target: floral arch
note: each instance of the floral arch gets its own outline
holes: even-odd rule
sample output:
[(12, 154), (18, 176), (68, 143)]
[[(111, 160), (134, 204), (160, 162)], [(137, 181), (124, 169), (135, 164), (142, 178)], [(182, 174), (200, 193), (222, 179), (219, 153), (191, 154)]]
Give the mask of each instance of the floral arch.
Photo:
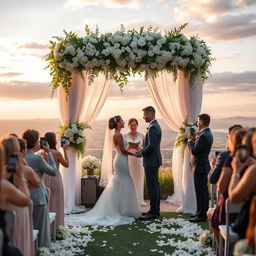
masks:
[[(129, 76), (137, 74), (144, 75), (151, 95), (159, 112), (169, 127), (179, 132), (185, 120), (194, 122), (201, 109), (202, 97), (202, 84), (209, 78), (212, 58), (211, 51), (204, 41), (197, 36), (187, 37), (181, 31), (188, 25), (186, 24), (167, 32), (163, 35), (152, 27), (142, 28), (138, 31), (134, 29), (126, 31), (123, 26), (115, 33), (100, 34), (98, 28), (92, 32), (87, 25), (85, 31), (85, 36), (79, 36), (72, 32), (64, 32), (66, 37), (55, 37), (50, 43), (50, 53), (44, 58), (49, 62), (48, 66), (52, 79), (52, 94), (57, 90), (64, 133), (67, 128), (72, 129), (72, 124), (91, 123), (95, 120), (102, 108), (107, 97), (111, 85), (114, 80), (122, 90), (129, 81)], [(62, 171), (65, 190), (65, 202), (66, 212), (74, 211), (75, 205), (80, 203), (80, 182), (81, 176), (79, 159), (76, 159), (76, 151), (69, 150), (70, 167)], [(182, 152), (182, 146), (180, 145), (173, 150), (173, 169), (175, 197), (174, 201), (182, 205), (185, 193), (190, 193), (182, 188), (185, 179), (190, 178), (189, 151)], [(85, 141), (81, 135), (78, 144), (75, 140), (70, 144), (75, 148), (84, 146)], [(81, 129), (86, 127), (81, 125)]]

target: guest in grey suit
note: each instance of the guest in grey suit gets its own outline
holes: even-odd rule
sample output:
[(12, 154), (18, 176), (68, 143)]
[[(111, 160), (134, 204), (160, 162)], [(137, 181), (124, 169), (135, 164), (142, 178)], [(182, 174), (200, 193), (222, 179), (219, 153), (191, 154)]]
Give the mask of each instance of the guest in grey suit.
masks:
[(35, 152), (39, 150), (39, 135), (38, 131), (29, 129), (23, 133), (22, 137), (26, 140), (27, 144), (28, 151), (25, 158), (29, 166), (32, 167), (39, 177), (40, 179), (40, 184), (39, 188), (35, 188), (30, 190), (31, 198), (33, 202), (33, 221), (35, 229), (39, 230), (39, 240), (38, 238), (39, 247), (50, 247), (50, 227), (49, 218), (48, 197), (47, 193), (46, 188), (42, 179), (44, 174), (45, 173), (52, 176), (56, 176), (56, 165), (50, 150), (48, 143), (44, 147), (43, 145), (43, 150), (47, 153), (48, 159), (48, 164), (45, 160), (41, 155), (36, 155)]
[(159, 167), (162, 165), (162, 159), (160, 150), (160, 146), (162, 134), (161, 128), (156, 119), (155, 118), (155, 109), (151, 106), (150, 106), (143, 109), (144, 113), (143, 117), (145, 121), (149, 123), (149, 126), (145, 138), (144, 146), (141, 151), (136, 153), (136, 157), (143, 157), (143, 164), (145, 171), (146, 180), (150, 201), (150, 210), (146, 213), (139, 219), (144, 220), (148, 220), (157, 218), (160, 214), (160, 188), (158, 178)]
[(213, 137), (211, 132), (209, 128), (210, 120), (210, 116), (206, 114), (202, 114), (198, 116), (198, 125), (200, 132), (199, 137), (198, 135), (197, 139), (195, 135), (189, 137), (188, 145), (190, 150), (192, 154), (191, 164), (194, 175), (194, 180), (195, 188), (197, 203), (197, 215), (189, 220), (193, 222), (206, 221), (206, 213), (209, 207), (209, 198), (208, 185), (207, 187), (208, 181), (207, 176), (210, 170), (210, 165), (208, 157), (213, 143)]

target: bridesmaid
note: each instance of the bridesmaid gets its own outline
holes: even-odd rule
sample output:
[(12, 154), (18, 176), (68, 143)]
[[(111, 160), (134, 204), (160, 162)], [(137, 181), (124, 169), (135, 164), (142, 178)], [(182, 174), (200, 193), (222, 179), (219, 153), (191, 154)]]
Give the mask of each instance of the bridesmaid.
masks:
[(51, 132), (47, 132), (44, 136), (48, 143), (50, 147), (50, 150), (52, 154), (56, 164), (57, 170), (57, 175), (55, 176), (44, 175), (44, 183), (50, 190), (49, 212), (56, 212), (56, 223), (57, 227), (60, 225), (64, 225), (64, 195), (63, 184), (61, 174), (59, 170), (59, 166), (60, 164), (67, 168), (69, 166), (69, 162), (66, 150), (67, 150), (67, 145), (64, 144), (63, 148), (64, 152), (64, 158), (62, 155), (60, 151), (58, 151), (56, 147), (57, 143), (56, 137), (55, 133)]
[[(30, 233), (31, 228), (29, 220), (29, 213), (28, 206), (30, 198), (27, 184), (27, 180), (24, 171), (24, 167), (22, 158), (18, 155), (18, 159), (16, 163), (16, 167), (12, 178), (13, 184), (5, 178), (10, 178), (10, 173), (6, 173), (6, 167), (10, 154), (14, 154), (19, 155), (19, 148), (19, 144), (17, 138), (8, 136), (0, 138), (0, 208), (0, 228), (4, 231), (4, 236), (3, 255), (14, 256), (29, 255), (34, 255), (33, 242), (32, 237)], [(6, 209), (10, 209), (11, 207), (16, 213), (16, 220), (15, 218), (16, 225), (15, 230), (11, 231), (15, 233), (16, 241), (16, 245), (20, 250), (20, 251), (16, 248), (12, 247), (8, 245), (8, 239), (6, 229), (5, 215)]]
[[(138, 158), (133, 156), (128, 156), (130, 174), (132, 178), (134, 183), (137, 196), (138, 203), (142, 206), (146, 206), (146, 202), (144, 200), (144, 171), (143, 167), (142, 158)], [(131, 131), (124, 135), (124, 138), (128, 141), (128, 145), (127, 150), (133, 153), (142, 149), (143, 147), (144, 139), (144, 135), (141, 133), (137, 131), (138, 126), (138, 122), (136, 118), (131, 118), (128, 122), (128, 126), (130, 130)]]

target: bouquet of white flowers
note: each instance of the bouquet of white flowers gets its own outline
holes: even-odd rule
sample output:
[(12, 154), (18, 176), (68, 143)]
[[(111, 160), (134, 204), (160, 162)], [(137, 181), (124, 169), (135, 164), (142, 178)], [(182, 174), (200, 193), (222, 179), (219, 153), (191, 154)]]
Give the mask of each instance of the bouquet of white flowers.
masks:
[(78, 156), (82, 156), (84, 154), (85, 150), (86, 143), (86, 139), (83, 132), (85, 131), (83, 130), (87, 128), (91, 128), (90, 126), (85, 123), (80, 123), (76, 122), (68, 125), (60, 126), (60, 133), (59, 131), (60, 136), (62, 136), (66, 137), (66, 144), (75, 149), (75, 150), (78, 155)]
[(81, 162), (82, 166), (82, 168), (86, 169), (88, 175), (92, 175), (94, 170), (95, 169), (99, 169), (101, 166), (101, 161), (97, 158), (94, 156), (90, 155), (86, 155), (82, 160)]
[(206, 230), (200, 235), (199, 239), (199, 243), (204, 247), (207, 247), (211, 245), (212, 241), (212, 236), (208, 230)]
[(51, 70), (53, 91), (61, 85), (68, 95), (71, 84), (71, 74), (75, 73), (82, 74), (83, 70), (88, 72), (89, 84), (92, 84), (95, 77), (101, 72), (108, 78), (112, 78), (121, 88), (128, 83), (128, 77), (132, 75), (145, 73), (145, 79), (147, 80), (150, 74), (154, 76), (160, 71), (165, 70), (174, 74), (174, 79), (177, 79), (178, 70), (183, 71), (190, 79), (190, 85), (194, 82), (199, 73), (203, 82), (208, 79), (210, 73), (209, 69), (212, 62), (211, 51), (204, 41), (197, 36), (193, 36), (188, 39), (181, 31), (188, 25), (186, 24), (167, 32), (163, 35), (156, 29), (150, 27), (146, 29), (142, 28), (137, 32), (135, 29), (126, 31), (122, 24), (119, 32), (100, 34), (98, 27), (95, 32), (90, 30), (88, 26), (85, 27), (86, 36), (79, 36), (73, 32), (69, 33), (65, 32), (65, 37), (55, 37), (55, 41), (50, 40), (50, 52), (44, 59), (49, 62), (48, 66)]
[(194, 133), (198, 133), (199, 131), (197, 124), (197, 122), (193, 123), (194, 122), (190, 122), (186, 119), (183, 123), (183, 128), (182, 126), (179, 130), (179, 132), (176, 138), (174, 147), (176, 148), (180, 146), (181, 145), (183, 146), (182, 150), (182, 154), (184, 157), (184, 152), (186, 147), (188, 143), (188, 137), (191, 133), (192, 130)]
[(57, 229), (57, 231), (56, 235), (59, 240), (63, 240), (67, 238), (69, 235), (70, 237), (70, 232), (67, 226), (65, 226), (59, 225)]

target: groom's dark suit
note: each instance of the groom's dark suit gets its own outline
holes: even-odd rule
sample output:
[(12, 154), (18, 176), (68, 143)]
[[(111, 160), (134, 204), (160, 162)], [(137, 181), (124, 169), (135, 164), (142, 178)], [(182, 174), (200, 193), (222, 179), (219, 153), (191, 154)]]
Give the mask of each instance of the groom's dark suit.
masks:
[(210, 153), (213, 142), (213, 137), (211, 132), (209, 128), (204, 128), (200, 133), (198, 137), (195, 142), (189, 141), (189, 147), (192, 154), (191, 163), (192, 169), (194, 173), (194, 180), (197, 202), (197, 212), (198, 218), (202, 219), (206, 219), (206, 213), (208, 209), (209, 205), (209, 196), (207, 184), (208, 182), (207, 175), (210, 169), (210, 165), (208, 157), (209, 153)]
[(160, 189), (158, 179), (158, 168), (162, 165), (162, 161), (160, 149), (160, 146), (162, 134), (161, 128), (156, 120), (151, 121), (149, 126), (145, 137), (144, 146), (140, 153), (143, 157), (143, 164), (145, 171), (147, 185), (150, 201), (150, 209), (148, 213), (156, 216), (160, 213)]

